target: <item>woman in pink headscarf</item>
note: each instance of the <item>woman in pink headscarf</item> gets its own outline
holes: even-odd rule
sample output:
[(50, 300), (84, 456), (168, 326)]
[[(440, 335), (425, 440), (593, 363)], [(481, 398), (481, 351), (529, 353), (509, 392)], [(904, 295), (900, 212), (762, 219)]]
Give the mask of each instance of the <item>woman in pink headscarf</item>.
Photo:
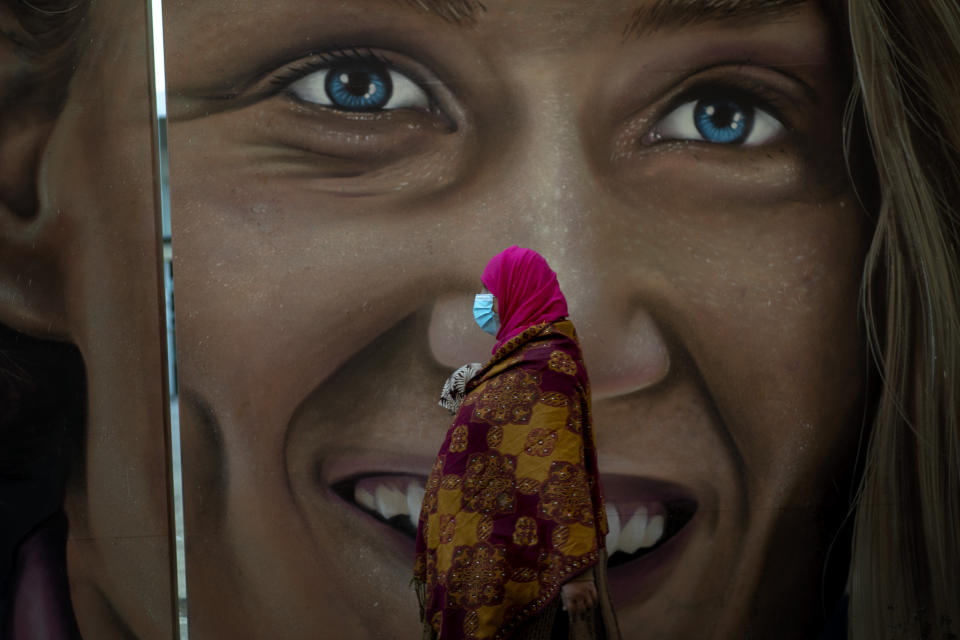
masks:
[(590, 409), (589, 383), (574, 327), (567, 317), (567, 303), (546, 260), (535, 251), (514, 246), (493, 257), (482, 273), (483, 292), (477, 295), (473, 313), (480, 328), (496, 337), (492, 358), (480, 367), (461, 369), (447, 382), (441, 404), (456, 414), (428, 479), (418, 527), (414, 578), (420, 599), (425, 640), (482, 639), (620, 638), (607, 589), (604, 541), (607, 530)]

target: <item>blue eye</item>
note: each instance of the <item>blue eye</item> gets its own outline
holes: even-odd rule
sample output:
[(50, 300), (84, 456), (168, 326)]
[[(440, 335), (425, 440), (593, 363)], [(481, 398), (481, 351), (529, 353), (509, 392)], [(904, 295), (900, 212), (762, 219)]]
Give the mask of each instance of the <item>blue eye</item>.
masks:
[(657, 123), (650, 134), (652, 140), (696, 140), (715, 144), (753, 146), (767, 143), (786, 129), (776, 117), (754, 105), (755, 100), (744, 97), (706, 96), (679, 105)]
[(389, 74), (377, 69), (366, 68), (362, 65), (351, 64), (333, 68), (326, 74), (325, 91), (334, 105), (347, 110), (364, 111), (380, 109), (389, 101), (393, 88)]
[(404, 74), (389, 68), (378, 60), (352, 60), (326, 64), (289, 85), (288, 91), (301, 100), (348, 112), (371, 112), (398, 109), (416, 109), (429, 110), (430, 98), (424, 90)]
[(724, 99), (717, 100), (699, 100), (694, 107), (694, 121), (697, 129), (704, 139), (711, 142), (723, 144), (737, 143), (747, 138), (752, 128), (754, 121), (753, 109), (743, 107), (735, 101)]

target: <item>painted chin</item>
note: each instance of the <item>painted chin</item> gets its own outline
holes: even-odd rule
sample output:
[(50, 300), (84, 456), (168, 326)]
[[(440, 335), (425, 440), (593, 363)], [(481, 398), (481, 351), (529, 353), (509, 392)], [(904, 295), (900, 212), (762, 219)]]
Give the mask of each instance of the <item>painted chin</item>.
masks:
[[(606, 475), (601, 478), (604, 487), (609, 531), (606, 541), (611, 589), (616, 602), (636, 604), (651, 595), (677, 564), (701, 518), (697, 517), (700, 501), (689, 488), (664, 480), (628, 475)], [(414, 542), (429, 465), (423, 462), (412, 467), (409, 459), (392, 461), (382, 457), (378, 459), (358, 457), (350, 459), (327, 460), (322, 475), (329, 497), (350, 506), (355, 516), (380, 529), (387, 544), (396, 554), (412, 563)]]

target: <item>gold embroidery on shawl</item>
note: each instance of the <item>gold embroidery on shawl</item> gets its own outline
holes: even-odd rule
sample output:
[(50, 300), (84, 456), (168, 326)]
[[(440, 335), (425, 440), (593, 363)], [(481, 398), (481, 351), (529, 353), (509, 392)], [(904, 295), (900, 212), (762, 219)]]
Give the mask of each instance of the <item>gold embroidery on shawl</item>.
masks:
[(560, 552), (554, 551), (542, 551), (540, 555), (540, 560), (539, 564), (540, 568), (539, 582), (541, 583), (541, 590), (546, 591), (550, 591), (556, 589), (559, 585), (564, 566), (564, 556)]
[(426, 485), (421, 514), (431, 514), (436, 512), (437, 506), (437, 493), (440, 483), (440, 478), (445, 461), (445, 455), (440, 455), (435, 461), (428, 478)]
[(559, 548), (566, 544), (569, 538), (570, 532), (569, 526), (559, 525), (553, 529), (551, 536), (551, 540), (554, 547)]
[(515, 507), (515, 496), (516, 480), (515, 476), (516, 460), (513, 456), (504, 455), (492, 450), (478, 454), (472, 454), (468, 460), (466, 473), (462, 485), (462, 505), (464, 510), (480, 512), (484, 514), (499, 513), (512, 513)]
[(540, 402), (549, 406), (556, 407), (563, 407), (568, 405), (569, 400), (566, 395), (558, 392), (548, 392), (541, 395)]
[(546, 457), (551, 455), (556, 447), (557, 437), (557, 432), (547, 429), (535, 428), (530, 431), (525, 443), (524, 452), (529, 455), (539, 457)]
[(454, 551), (448, 582), (448, 592), (452, 601), (468, 609), (475, 609), (483, 605), (494, 605), (502, 600), (507, 576), (506, 569), (505, 554), (503, 550), (487, 543), (482, 542), (469, 547), (465, 546), (457, 547)]
[(440, 527), (439, 539), (441, 544), (447, 544), (453, 541), (456, 529), (456, 521), (455, 517), (447, 514), (440, 514), (439, 519), (439, 529)]
[(562, 524), (582, 523), (587, 526), (593, 526), (594, 520), (591, 497), (589, 493), (589, 486), (583, 469), (569, 463), (556, 461), (551, 464), (549, 475), (540, 491), (540, 513), (545, 517)]
[(573, 376), (577, 374), (577, 365), (571, 356), (562, 351), (553, 351), (550, 355), (548, 365), (551, 370)]
[(463, 628), (467, 638), (474, 638), (479, 624), (479, 615), (477, 611), (469, 611), (464, 618)]
[(531, 568), (528, 567), (524, 568), (518, 568), (513, 571), (511, 575), (511, 580), (517, 582), (529, 582), (537, 579), (537, 571)]
[(569, 409), (569, 413), (566, 426), (569, 430), (576, 434), (580, 434), (582, 431), (582, 413), (579, 404), (573, 404)]
[(483, 384), (473, 410), (473, 419), (495, 425), (501, 426), (508, 423), (519, 424), (526, 424), (529, 420), (532, 408), (539, 398), (539, 376), (535, 373), (523, 370), (516, 370), (503, 373)]
[(477, 536), (480, 541), (487, 541), (493, 529), (493, 519), (488, 515), (484, 515), (480, 519), (477, 525)]
[(437, 555), (435, 551), (431, 551), (426, 554), (425, 566), (426, 565), (425, 571), (426, 581), (428, 585), (435, 585), (437, 582)]
[(522, 516), (517, 519), (513, 533), (512, 540), (515, 545), (522, 546), (533, 546), (538, 543), (537, 524), (533, 518), (526, 516)]
[[(493, 360), (499, 360), (506, 354), (512, 351), (521, 344), (526, 342), (531, 338), (539, 334), (547, 327), (549, 323), (540, 323), (542, 324), (533, 325), (504, 344), (497, 350), (493, 357)], [(555, 326), (559, 327), (562, 323), (557, 323)], [(567, 322), (570, 326), (572, 329), (572, 323)]]
[(466, 450), (468, 439), (468, 429), (466, 425), (459, 425), (453, 429), (451, 436), (451, 441), (448, 449), (452, 452), (458, 453)]
[(520, 480), (517, 487), (518, 492), (525, 495), (534, 495), (539, 494), (541, 485), (535, 478), (525, 477)]

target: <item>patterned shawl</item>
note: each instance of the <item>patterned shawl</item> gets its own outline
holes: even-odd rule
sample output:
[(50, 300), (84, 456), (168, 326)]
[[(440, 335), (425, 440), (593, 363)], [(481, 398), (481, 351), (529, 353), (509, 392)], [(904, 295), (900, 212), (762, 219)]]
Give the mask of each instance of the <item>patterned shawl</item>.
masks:
[(540, 611), (556, 597), (563, 583), (596, 563), (608, 530), (598, 476), (594, 435), (591, 421), (589, 384), (574, 327), (569, 321), (534, 325), (504, 344), (467, 386), (467, 394), (444, 441), (428, 479), (418, 526), (414, 572), (425, 620), (441, 639), (508, 639), (517, 626)]

